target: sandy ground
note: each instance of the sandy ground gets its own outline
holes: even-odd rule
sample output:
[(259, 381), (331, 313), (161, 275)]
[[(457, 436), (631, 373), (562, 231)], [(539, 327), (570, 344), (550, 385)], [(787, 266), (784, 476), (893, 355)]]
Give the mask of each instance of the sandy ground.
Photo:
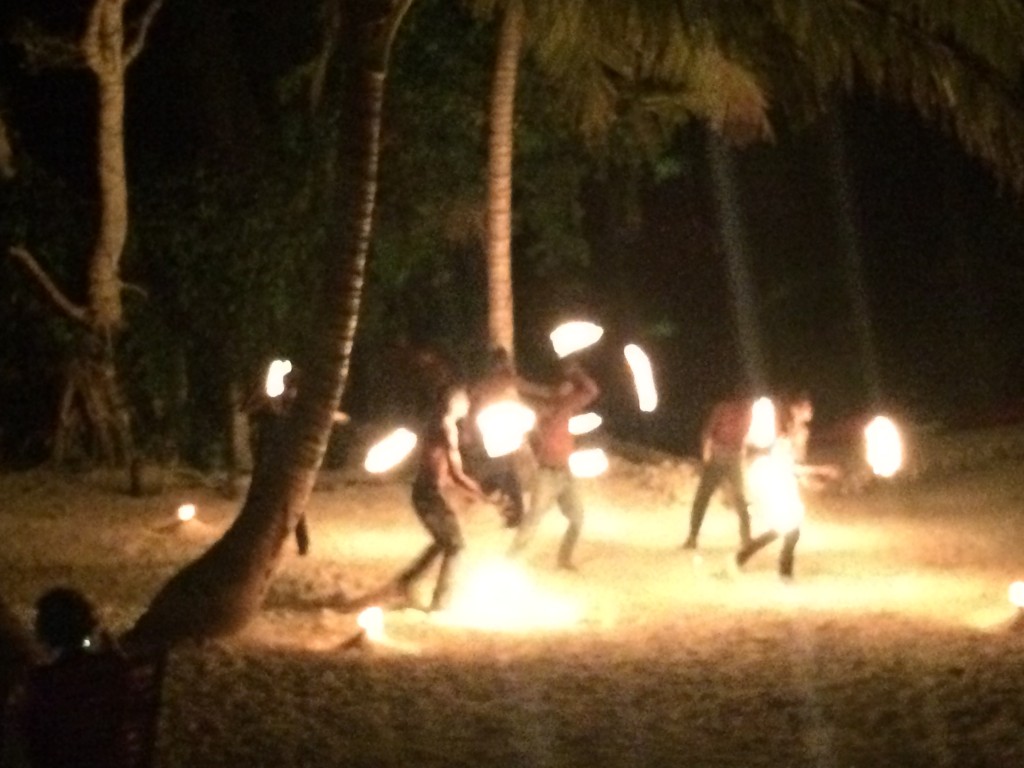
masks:
[[(325, 474), (311, 504), (313, 551), (306, 559), (289, 553), (261, 616), (242, 637), (174, 652), (166, 681), (159, 747), (160, 766), (699, 766), (1024, 766), (1024, 628), (1014, 629), (1007, 587), (1024, 576), (1024, 465), (1007, 465), (926, 484), (880, 486), (858, 496), (813, 496), (797, 557), (796, 582), (782, 585), (775, 575), (776, 543), (735, 575), (724, 567), (737, 537), (735, 515), (715, 502), (709, 512), (697, 558), (681, 550), (693, 480), (675, 467), (643, 467), (618, 461), (609, 475), (584, 485), (588, 517), (576, 575), (552, 569), (562, 518), (550, 512), (525, 570), (500, 582), (485, 582), (485, 573), (510, 540), (489, 507), (468, 510), (464, 528), (470, 545), (456, 607), (444, 617), (409, 610), (386, 613), (384, 641), (349, 649), (343, 644), (357, 632), (356, 615), (327, 607), (338, 594), (355, 595), (385, 582), (427, 542), (408, 505), (408, 485)], [(240, 507), (210, 489), (180, 485), (150, 498), (130, 499), (109, 478), (32, 473), (0, 475), (0, 589), (26, 621), (36, 595), (56, 583), (76, 585), (95, 598), (112, 628), (125, 630), (168, 576), (214, 541)], [(198, 504), (198, 521), (173, 526), (175, 508), (184, 501)]]

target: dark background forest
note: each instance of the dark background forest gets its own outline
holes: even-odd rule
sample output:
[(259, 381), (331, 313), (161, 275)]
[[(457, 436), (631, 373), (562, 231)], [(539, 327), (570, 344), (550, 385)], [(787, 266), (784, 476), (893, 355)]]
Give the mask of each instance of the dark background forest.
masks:
[[(683, 125), (653, 150), (624, 132), (593, 148), (580, 138), (559, 108), (558, 94), (526, 58), (521, 75), (516, 121), (514, 259), (518, 363), (528, 377), (544, 378), (552, 363), (546, 336), (557, 321), (584, 315), (606, 326), (606, 341), (589, 359), (605, 390), (600, 405), (614, 434), (682, 453), (695, 451), (700, 418), (723, 384), (740, 376), (769, 391), (810, 390), (824, 431), (870, 409), (887, 408), (919, 423), (974, 424), (1020, 417), (1024, 398), (1022, 221), (1019, 201), (949, 137), (903, 108), (856, 90), (824, 118), (777, 115), (774, 142), (727, 148), (698, 124)], [(329, 91), (315, 112), (303, 83), (318, 43), (318, 3), (224, 2), (177, 0), (164, 6), (128, 79), (126, 129), (131, 219), (125, 265), (128, 317), (121, 358), (143, 450), (157, 457), (172, 453), (203, 468), (219, 465), (226, 422), (270, 358), (289, 356), (309, 333), (310, 256), (323, 244), (326, 215), (314, 192), (344, 118), (334, 112)], [(487, 108), (494, 30), (448, 3), (424, 0), (415, 5), (398, 38), (385, 108), (380, 186), (369, 281), (344, 409), (361, 418), (402, 418), (415, 398), (416, 360), (431, 349), (466, 377), (478, 373), (487, 345), (482, 223)], [(82, 70), (31, 67), (15, 40), (26, 17), (51, 30), (71, 32), (81, 23), (82, 3), (17, 1), (5, 4), (0, 62), (0, 108), (13, 135), (17, 175), (0, 183), (0, 245), (27, 244), (69, 291), (83, 290), (83, 261), (95, 224), (94, 85)], [(55, 314), (32, 281), (9, 261), (0, 269), (0, 463), (26, 466), (46, 458), (66, 359), (77, 331)], [(620, 352), (626, 341), (639, 342), (653, 358), (663, 403), (648, 423), (637, 418)]]

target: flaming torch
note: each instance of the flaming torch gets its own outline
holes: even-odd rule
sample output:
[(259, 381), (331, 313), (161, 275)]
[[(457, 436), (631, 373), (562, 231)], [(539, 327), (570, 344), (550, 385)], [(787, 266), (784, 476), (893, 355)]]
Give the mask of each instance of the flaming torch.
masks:
[(1009, 599), (1012, 605), (1016, 606), (1016, 615), (1011, 624), (1012, 628), (1024, 631), (1024, 581), (1016, 581), (1010, 585), (1008, 593)]
[(406, 428), (400, 427), (372, 446), (367, 453), (364, 463), (364, 467), (367, 472), (375, 474), (386, 472), (395, 467), (407, 458), (416, 445), (418, 439), (416, 435)]
[(776, 440), (777, 434), (775, 405), (769, 397), (761, 397), (754, 402), (752, 406), (751, 423), (746, 440), (748, 444), (761, 449), (769, 449)]
[(509, 454), (519, 449), (523, 442), (526, 434), (533, 428), (536, 422), (536, 413), (531, 409), (516, 400), (503, 400), (484, 407), (477, 416), (477, 424), (480, 430), (488, 456), (495, 458)]
[(607, 456), (601, 448), (578, 449), (569, 456), (569, 468), (573, 476), (580, 478), (592, 478), (603, 474), (609, 467), (609, 462)]
[(364, 609), (358, 616), (357, 623), (361, 630), (365, 635), (366, 639), (372, 642), (380, 642), (386, 639), (384, 628), (384, 614), (380, 607), (375, 606)]
[(624, 348), (624, 353), (632, 373), (637, 394), (640, 411), (647, 413), (653, 412), (657, 406), (658, 398), (653, 376), (650, 360), (644, 351), (638, 345), (630, 344)]
[(903, 461), (903, 446), (899, 431), (892, 420), (884, 416), (877, 416), (865, 427), (866, 455), (867, 461), (875, 475), (886, 478), (891, 478), (901, 468)]
[(551, 332), (550, 337), (556, 354), (560, 359), (595, 344), (602, 336), (604, 332), (602, 328), (593, 323), (585, 321), (570, 321), (559, 326)]
[(270, 363), (267, 372), (265, 386), (265, 390), (267, 395), (272, 398), (280, 396), (284, 391), (284, 380), (286, 375), (292, 371), (292, 363), (287, 360), (275, 360)]
[(584, 413), (576, 415), (570, 418), (568, 426), (570, 434), (577, 436), (589, 433), (597, 429), (603, 421), (601, 416), (593, 412)]

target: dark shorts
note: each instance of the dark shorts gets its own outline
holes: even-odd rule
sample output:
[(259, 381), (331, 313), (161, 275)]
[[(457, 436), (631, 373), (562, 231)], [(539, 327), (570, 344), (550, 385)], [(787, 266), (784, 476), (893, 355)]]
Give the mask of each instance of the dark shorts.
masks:
[(413, 505), (416, 513), (422, 523), (437, 543), (450, 550), (457, 550), (463, 548), (464, 543), (457, 517), (437, 488), (424, 485), (414, 485), (412, 496)]

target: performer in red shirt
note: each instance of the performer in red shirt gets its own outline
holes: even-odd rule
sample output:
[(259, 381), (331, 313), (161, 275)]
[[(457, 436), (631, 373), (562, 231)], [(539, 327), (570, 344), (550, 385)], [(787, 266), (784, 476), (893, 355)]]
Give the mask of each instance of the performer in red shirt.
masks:
[(569, 430), (569, 419), (596, 399), (600, 391), (598, 386), (575, 360), (563, 361), (561, 379), (550, 396), (539, 408), (533, 446), (538, 466), (534, 478), (529, 508), (516, 532), (510, 554), (516, 555), (522, 552), (532, 540), (543, 515), (554, 502), (569, 522), (558, 552), (557, 565), (562, 569), (575, 570), (572, 556), (582, 528), (584, 513), (574, 478), (569, 469), (569, 458), (575, 447), (574, 439)]

